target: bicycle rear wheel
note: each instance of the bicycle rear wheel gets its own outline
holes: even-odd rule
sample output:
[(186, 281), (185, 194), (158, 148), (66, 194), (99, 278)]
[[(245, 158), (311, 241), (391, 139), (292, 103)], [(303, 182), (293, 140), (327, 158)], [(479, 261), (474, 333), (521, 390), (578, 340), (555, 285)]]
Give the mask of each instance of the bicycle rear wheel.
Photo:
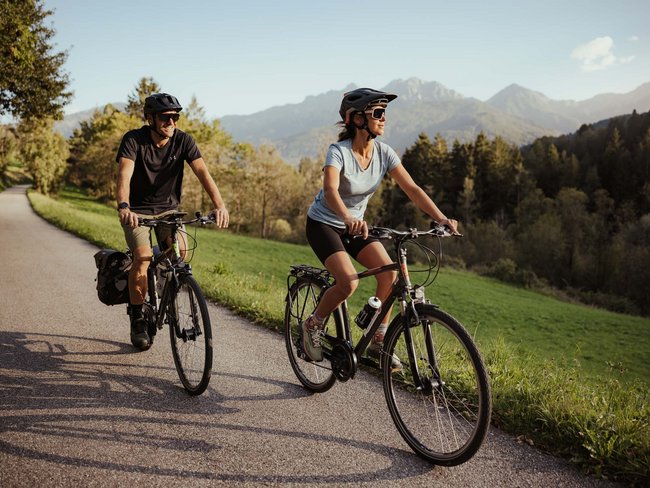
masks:
[(301, 343), (301, 325), (306, 320), (316, 307), (321, 291), (321, 284), (306, 277), (301, 277), (291, 288), (286, 300), (284, 323), (285, 331), (285, 341), (290, 363), (297, 377), (306, 389), (315, 392), (323, 392), (329, 390), (336, 381), (327, 353), (321, 362), (311, 362), (304, 353)]
[(171, 345), (175, 366), (182, 384), (191, 395), (199, 395), (205, 391), (210, 381), (213, 355), (211, 324), (206, 301), (198, 284), (192, 276), (179, 276), (179, 285), (176, 293), (172, 292), (169, 305), (167, 307), (167, 319), (169, 326)]
[[(390, 413), (398, 430), (406, 442), (417, 454), (431, 463), (449, 466), (461, 464), (471, 458), (479, 449), (488, 431), (491, 414), (491, 396), (488, 376), (478, 350), (473, 341), (462, 325), (449, 315), (430, 305), (419, 305), (417, 309), (420, 322), (410, 327), (405, 327), (401, 316), (396, 317), (386, 334), (382, 362), (384, 390)], [(390, 367), (392, 353), (402, 362), (402, 369), (398, 372)]]

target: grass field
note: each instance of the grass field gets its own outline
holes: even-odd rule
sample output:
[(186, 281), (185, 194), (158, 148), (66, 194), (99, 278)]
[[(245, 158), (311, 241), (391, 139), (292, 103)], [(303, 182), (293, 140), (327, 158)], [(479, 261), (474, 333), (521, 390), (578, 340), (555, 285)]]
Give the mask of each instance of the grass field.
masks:
[[(595, 474), (634, 481), (646, 479), (650, 470), (650, 425), (648, 399), (650, 380), (650, 319), (619, 314), (565, 302), (470, 273), (443, 267), (436, 281), (427, 290), (428, 297), (462, 322), (475, 337), (484, 355), (492, 378), (495, 423), (515, 433), (535, 439), (537, 445), (571, 457)], [(319, 264), (309, 247), (236, 235), (229, 232), (199, 229), (197, 235), (199, 244), (192, 263), (197, 278), (210, 298), (268, 327), (281, 329), (288, 267), (293, 263)], [(77, 191), (68, 190), (56, 201), (31, 192), (30, 199), (37, 212), (56, 224), (102, 247), (125, 249), (123, 235), (113, 208), (94, 201)], [(373, 278), (364, 281), (350, 303), (351, 313), (355, 313), (374, 290)]]

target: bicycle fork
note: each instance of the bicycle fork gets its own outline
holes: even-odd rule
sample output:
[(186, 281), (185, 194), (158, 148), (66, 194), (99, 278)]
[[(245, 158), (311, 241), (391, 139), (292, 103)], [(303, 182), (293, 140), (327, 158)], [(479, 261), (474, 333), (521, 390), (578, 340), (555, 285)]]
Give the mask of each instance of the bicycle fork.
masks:
[[(400, 312), (403, 323), (403, 331), (406, 348), (413, 379), (416, 389), (426, 395), (430, 395), (434, 388), (440, 388), (444, 384), (440, 378), (430, 324), (426, 321), (420, 319), (414, 299), (407, 300), (407, 295), (413, 295), (413, 287), (410, 281), (407, 264), (406, 249), (402, 248), (399, 254), (399, 263), (404, 285), (404, 289), (399, 300)], [(416, 357), (416, 351), (411, 328), (419, 326), (423, 327), (423, 332), (427, 357)], [(422, 361), (431, 371), (431, 375), (422, 375), (418, 366), (418, 360)]]
[[(401, 300), (400, 305), (404, 327), (403, 331), (406, 348), (413, 379), (416, 389), (426, 395), (431, 395), (434, 389), (438, 389), (445, 385), (441, 377), (437, 364), (436, 352), (429, 321), (424, 320), (420, 320), (418, 313), (413, 302), (406, 304), (405, 300)], [(411, 332), (412, 327), (422, 327), (426, 353), (427, 357), (417, 357), (413, 336)], [(419, 360), (428, 369), (430, 370), (430, 374), (422, 374), (418, 365)]]

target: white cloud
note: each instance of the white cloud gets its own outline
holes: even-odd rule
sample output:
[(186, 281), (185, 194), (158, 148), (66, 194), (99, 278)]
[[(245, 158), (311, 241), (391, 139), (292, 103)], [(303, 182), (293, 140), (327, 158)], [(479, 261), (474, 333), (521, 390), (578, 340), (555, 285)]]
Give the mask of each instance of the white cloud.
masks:
[(639, 37), (635, 35), (627, 38), (627, 40), (631, 42), (635, 42), (639, 41)]
[(584, 44), (577, 46), (571, 53), (571, 58), (576, 59), (581, 62), (581, 67), (583, 71), (593, 71), (605, 68), (615, 62), (615, 57), (612, 52), (614, 43), (612, 37), (607, 36), (597, 38)]

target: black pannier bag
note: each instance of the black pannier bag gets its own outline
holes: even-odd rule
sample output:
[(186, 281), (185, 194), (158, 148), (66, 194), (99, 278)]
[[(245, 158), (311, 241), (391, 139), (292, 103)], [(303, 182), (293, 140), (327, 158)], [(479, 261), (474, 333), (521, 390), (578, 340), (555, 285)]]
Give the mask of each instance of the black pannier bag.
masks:
[(109, 249), (103, 249), (94, 255), (95, 260), (98, 270), (96, 287), (99, 299), (103, 303), (107, 305), (115, 305), (129, 302), (128, 278), (128, 274), (131, 264), (131, 259), (126, 253)]

